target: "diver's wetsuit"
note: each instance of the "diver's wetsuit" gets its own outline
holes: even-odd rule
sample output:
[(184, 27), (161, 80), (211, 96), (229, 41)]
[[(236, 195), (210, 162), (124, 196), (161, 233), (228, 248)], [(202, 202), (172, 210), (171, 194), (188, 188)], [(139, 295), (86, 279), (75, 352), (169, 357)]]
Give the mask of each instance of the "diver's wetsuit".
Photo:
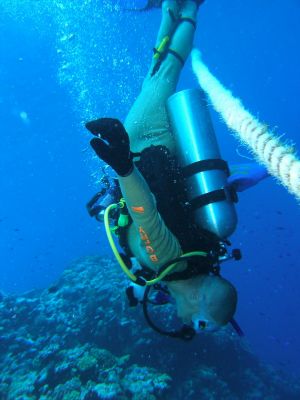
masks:
[(159, 213), (156, 206), (156, 202), (154, 196), (151, 192), (147, 183), (136, 167), (128, 177), (120, 177), (119, 180), (122, 193), (126, 201), (128, 209), (133, 221), (128, 230), (127, 235), (127, 243), (132, 253), (142, 265), (146, 266), (154, 270), (158, 270), (163, 265), (167, 262), (181, 255), (182, 251), (178, 239), (170, 232)]
[[(167, 100), (175, 91), (183, 64), (174, 54), (167, 53), (166, 57), (164, 58), (158, 71), (152, 76), (153, 70), (157, 61), (153, 60), (151, 67), (143, 83), (142, 90), (133, 105), (126, 119), (124, 124), (130, 138), (131, 151), (138, 152), (151, 145), (165, 145), (174, 155), (175, 151), (175, 145), (171, 134), (171, 130), (167, 116), (166, 105)], [(172, 32), (177, 23), (178, 23), (169, 45), (170, 50), (175, 51), (184, 62), (191, 52), (195, 28), (191, 22), (187, 21), (177, 22), (173, 19), (172, 15), (176, 18), (184, 18), (189, 18), (193, 21), (196, 21), (197, 13), (197, 4), (193, 1), (185, 1), (180, 11), (175, 0), (171, 1), (164, 1), (162, 5), (162, 20), (157, 39), (156, 48), (158, 48), (162, 40)]]
[[(168, 53), (162, 62), (157, 72), (153, 75), (156, 60), (153, 61), (149, 72), (144, 81), (141, 92), (132, 107), (125, 121), (125, 127), (129, 135), (131, 151), (139, 152), (151, 145), (163, 145), (167, 147), (171, 154), (175, 154), (175, 145), (172, 137), (166, 109), (166, 101), (175, 91), (183, 63), (174, 54)], [(152, 194), (146, 181), (135, 167), (133, 171), (128, 177), (119, 177), (120, 186), (133, 222), (128, 231), (128, 243), (132, 253), (141, 264), (156, 270), (168, 261), (182, 254), (181, 247), (177, 239), (166, 226), (157, 210), (155, 198)], [(196, 22), (197, 12), (197, 4), (193, 1), (185, 1), (180, 10), (178, 4), (174, 1), (164, 1), (162, 7), (162, 21), (157, 40), (157, 47), (164, 37), (169, 34), (177, 23), (172, 16), (178, 17), (180, 12), (181, 18), (189, 18)], [(195, 28), (190, 21), (183, 21), (177, 25), (172, 37), (169, 48), (177, 53), (184, 62), (192, 49)], [(185, 262), (177, 266), (177, 270), (185, 269)]]

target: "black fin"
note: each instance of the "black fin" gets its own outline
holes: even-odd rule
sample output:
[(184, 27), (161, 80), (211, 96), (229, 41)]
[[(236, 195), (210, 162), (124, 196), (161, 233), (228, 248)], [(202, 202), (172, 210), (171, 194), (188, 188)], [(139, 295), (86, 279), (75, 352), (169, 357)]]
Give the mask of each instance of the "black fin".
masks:
[(162, 3), (162, 0), (148, 0), (146, 6), (142, 8), (132, 9), (125, 9), (125, 11), (134, 11), (141, 12), (150, 10), (154, 8), (160, 8)]

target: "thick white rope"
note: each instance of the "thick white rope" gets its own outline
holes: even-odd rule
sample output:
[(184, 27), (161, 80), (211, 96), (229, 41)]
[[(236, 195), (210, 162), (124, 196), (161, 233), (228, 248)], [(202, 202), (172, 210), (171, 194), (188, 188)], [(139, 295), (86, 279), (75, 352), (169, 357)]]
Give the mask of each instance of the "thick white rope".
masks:
[(199, 84), (206, 93), (214, 109), (219, 113), (226, 124), (234, 133), (237, 138), (251, 150), (258, 162), (264, 164), (270, 174), (276, 178), (300, 201), (300, 161), (297, 156), (294, 147), (281, 141), (280, 138), (270, 131), (267, 125), (260, 122), (245, 109), (241, 101), (233, 96), (231, 92), (222, 85), (212, 74), (203, 62), (199, 50), (194, 49), (192, 52), (192, 62), (193, 70), (198, 80)]

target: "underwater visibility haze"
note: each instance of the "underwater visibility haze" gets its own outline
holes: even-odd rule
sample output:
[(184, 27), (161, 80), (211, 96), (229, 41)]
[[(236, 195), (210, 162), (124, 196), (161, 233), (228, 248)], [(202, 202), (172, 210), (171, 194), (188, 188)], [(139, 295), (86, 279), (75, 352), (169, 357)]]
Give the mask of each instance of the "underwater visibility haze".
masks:
[[(247, 336), (241, 340), (229, 328), (220, 333), (200, 335), (189, 344), (161, 337), (147, 328), (141, 310), (129, 309), (124, 294), (126, 278), (114, 259), (108, 244), (103, 225), (88, 216), (85, 204), (98, 191), (102, 163), (95, 158), (89, 146), (90, 139), (83, 122), (102, 117), (115, 117), (123, 121), (140, 89), (151, 59), (161, 12), (157, 7), (143, 12), (124, 11), (133, 8), (144, 8), (146, 1), (0, 0), (0, 115), (1, 121), (0, 294), (0, 399), (275, 399), (300, 399), (300, 353), (299, 228), (300, 222), (299, 201), (272, 177), (240, 195), (237, 207), (239, 224), (231, 240), (234, 248), (241, 248), (243, 259), (222, 265), (222, 274), (238, 288), (239, 302), (236, 318)], [(299, 65), (300, 61), (300, 4), (298, 0), (206, 1), (199, 11), (195, 45), (209, 69), (257, 119), (268, 125), (269, 132), (278, 135), (284, 143), (297, 151), (300, 147), (299, 97), (300, 93)], [(209, 107), (223, 158), (230, 163), (248, 162), (254, 157), (228, 129), (214, 108)], [(178, 90), (199, 87), (190, 57), (179, 80)], [(164, 306), (161, 319), (169, 313)]]

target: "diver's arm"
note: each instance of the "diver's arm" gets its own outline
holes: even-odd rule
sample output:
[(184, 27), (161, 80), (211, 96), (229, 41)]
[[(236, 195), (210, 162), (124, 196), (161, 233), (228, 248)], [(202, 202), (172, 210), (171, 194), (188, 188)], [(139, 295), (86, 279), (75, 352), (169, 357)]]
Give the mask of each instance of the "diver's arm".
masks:
[(131, 249), (140, 262), (152, 269), (156, 270), (168, 261), (181, 255), (182, 251), (177, 238), (169, 231), (157, 210), (155, 199), (148, 185), (143, 177), (140, 173), (135, 167), (129, 176), (123, 177), (119, 177), (119, 181), (122, 193), (125, 199), (128, 210), (132, 218), (135, 229), (128, 232), (135, 237), (129, 239), (129, 246), (131, 242), (134, 248)]
[(90, 142), (92, 147), (98, 156), (115, 170), (118, 176), (122, 193), (124, 197), (135, 228), (134, 232), (130, 226), (129, 230), (134, 236), (134, 243), (138, 243), (138, 247), (135, 247), (138, 254), (133, 253), (146, 265), (154, 269), (158, 268), (168, 261), (181, 255), (181, 249), (178, 241), (175, 237), (167, 228), (156, 208), (155, 199), (143, 177), (135, 167), (132, 160), (134, 154), (130, 152), (129, 138), (127, 132), (121, 122), (116, 119), (108, 118), (103, 118), (98, 120), (87, 122), (86, 127), (95, 137)]

